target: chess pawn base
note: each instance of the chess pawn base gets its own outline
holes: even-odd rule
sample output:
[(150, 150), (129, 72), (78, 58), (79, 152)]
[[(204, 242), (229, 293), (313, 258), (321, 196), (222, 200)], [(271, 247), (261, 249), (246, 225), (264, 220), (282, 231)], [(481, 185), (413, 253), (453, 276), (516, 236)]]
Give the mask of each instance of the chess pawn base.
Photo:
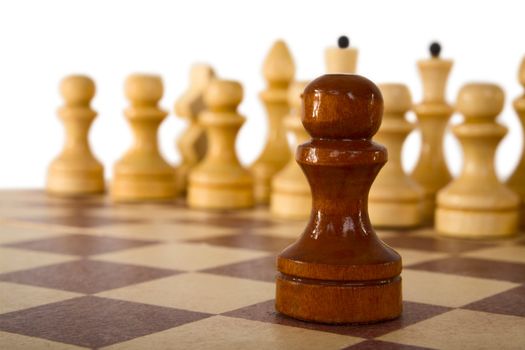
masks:
[(391, 228), (409, 228), (421, 225), (421, 204), (418, 200), (410, 202), (369, 202), (370, 213), (369, 213), (371, 222), (373, 223), (374, 227)]
[(84, 164), (76, 167), (72, 166), (64, 166), (59, 158), (50, 165), (47, 182), (47, 190), (50, 194), (62, 196), (74, 196), (96, 194), (103, 193), (105, 189), (104, 178), (104, 173), (102, 165), (97, 162), (95, 162), (88, 167)]
[(117, 202), (161, 201), (171, 200), (175, 197), (177, 192), (176, 183), (176, 174), (175, 170), (167, 165), (161, 169), (142, 169), (142, 172), (138, 169), (129, 169), (122, 163), (118, 163), (115, 168), (115, 177), (112, 185), (111, 192), (112, 199)]
[[(274, 178), (270, 207), (271, 213), (278, 217), (293, 219), (304, 219), (309, 217), (311, 210), (311, 200), (312, 200), (308, 184), (304, 178), (305, 184), (294, 181), (289, 181), (285, 176)], [(289, 168), (285, 168), (285, 171)], [(280, 174), (286, 174), (285, 172)], [(302, 173), (300, 175), (304, 177)]]
[(384, 172), (379, 175), (382, 181), (377, 180), (371, 190), (369, 196), (369, 213), (370, 219), (374, 227), (393, 228), (407, 228), (420, 226), (422, 223), (422, 204), (423, 192), (422, 188), (408, 178), (403, 178), (396, 176), (395, 172)]
[(378, 322), (398, 318), (402, 311), (401, 300), (401, 278), (392, 281), (384, 280), (368, 284), (357, 282), (353, 284), (340, 281), (324, 281), (304, 279), (300, 279), (278, 275), (277, 280), (276, 308), (280, 312), (300, 320), (334, 324), (358, 324)]
[(435, 193), (425, 193), (423, 199), (421, 203), (421, 207), (422, 224), (426, 226), (430, 226), (435, 223), (436, 201), (436, 197)]
[(266, 205), (270, 202), (271, 186), (272, 177), (282, 169), (283, 165), (282, 163), (277, 164), (273, 165), (269, 163), (255, 163), (250, 169), (254, 179), (254, 195), (255, 199), (258, 204), (266, 204)]
[(454, 237), (469, 238), (501, 238), (511, 236), (516, 234), (519, 218), (518, 212), (514, 209), (503, 211), (484, 211), (438, 208), (436, 212), (436, 229), (441, 235)]
[[(188, 191), (188, 204), (191, 208), (219, 210), (249, 208), (254, 206), (253, 180), (249, 172), (242, 169), (235, 170), (229, 169), (224, 169), (223, 176), (218, 175), (219, 169), (210, 169), (202, 167), (197, 167), (190, 175)], [(208, 176), (208, 173), (213, 174), (213, 177)]]

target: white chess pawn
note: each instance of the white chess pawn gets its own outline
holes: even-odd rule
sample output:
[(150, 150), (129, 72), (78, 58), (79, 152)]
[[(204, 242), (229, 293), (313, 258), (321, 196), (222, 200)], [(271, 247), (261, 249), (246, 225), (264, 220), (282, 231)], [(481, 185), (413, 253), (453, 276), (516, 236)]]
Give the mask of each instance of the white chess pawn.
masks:
[(157, 134), (159, 126), (168, 113), (158, 107), (158, 102), (161, 98), (163, 93), (163, 86), (160, 76), (135, 74), (128, 77), (125, 84), (126, 95), (131, 104), (125, 111), (125, 116), (129, 120), (134, 136), (134, 144), (114, 166), (114, 174), (111, 192), (112, 199), (119, 202), (138, 201), (149, 201), (166, 200), (174, 198), (176, 194), (176, 177), (175, 169), (168, 164), (159, 152)]
[(48, 171), (47, 188), (48, 193), (56, 195), (72, 196), (104, 192), (104, 170), (102, 165), (93, 155), (89, 145), (88, 136), (90, 127), (97, 114), (89, 105), (95, 93), (95, 84), (89, 77), (80, 75), (73, 75), (64, 78), (59, 89), (66, 103), (58, 110), (58, 114), (64, 125), (66, 140), (63, 150), (51, 164)]
[(405, 114), (412, 106), (410, 92), (404, 84), (382, 84), (378, 86), (382, 92), (384, 103), (384, 110), (382, 122), (379, 130), (373, 139), (388, 148), (388, 161), (378, 175), (371, 188), (369, 196), (369, 213), (372, 224), (378, 227), (391, 227), (395, 228), (412, 227), (420, 225), (422, 221), (422, 214), (423, 188), (403, 172), (401, 159), (403, 143), (408, 135), (413, 129), (413, 125), (405, 119)]
[(246, 208), (254, 205), (254, 199), (253, 178), (248, 170), (242, 167), (236, 155), (235, 146), (236, 137), (240, 128), (245, 121), (244, 117), (237, 113), (237, 107), (242, 100), (243, 94), (242, 86), (237, 82), (217, 79), (211, 82), (203, 97), (208, 108), (199, 115), (199, 123), (205, 128), (208, 141), (208, 148), (204, 159), (190, 172), (188, 190), (188, 205), (193, 208), (210, 209), (225, 209)]
[(458, 111), (464, 115), (464, 122), (453, 127), (453, 132), (461, 143), (464, 153), (464, 162), (460, 176), (439, 192), (437, 198), (436, 223), (436, 229), (440, 234), (449, 236), (475, 238), (496, 237), (508, 236), (516, 233), (518, 224), (518, 215), (519, 197), (513, 192), (500, 182), (495, 172), (494, 163), (495, 152), (498, 145), (507, 132), (507, 128), (497, 123), (496, 118), (502, 110), (504, 102), (504, 92), (499, 86), (492, 84), (472, 84), (464, 85), (458, 94), (457, 105)]
[[(293, 156), (287, 164), (272, 180), (272, 189), (270, 205), (270, 210), (274, 215), (285, 218), (300, 219), (308, 218), (311, 210), (311, 193), (309, 184), (303, 172)], [(284, 120), (285, 127), (293, 136), (293, 140), (290, 145), (291, 152), (294, 156), (297, 145), (308, 141), (310, 138), (303, 126), (301, 120), (301, 106), (302, 100), (301, 95), (308, 82), (295, 82), (290, 87), (288, 93), (288, 101), (291, 108), (290, 114)]]
[[(521, 197), (522, 204), (521, 205), (521, 226), (525, 228), (525, 142), (522, 151), (522, 155), (518, 165), (514, 172), (508, 180), (507, 185)], [(525, 94), (514, 100), (514, 108), (519, 117), (522, 127), (522, 131), (525, 131)], [(519, 71), (519, 80), (522, 86), (525, 88), (525, 57), (522, 61)]]

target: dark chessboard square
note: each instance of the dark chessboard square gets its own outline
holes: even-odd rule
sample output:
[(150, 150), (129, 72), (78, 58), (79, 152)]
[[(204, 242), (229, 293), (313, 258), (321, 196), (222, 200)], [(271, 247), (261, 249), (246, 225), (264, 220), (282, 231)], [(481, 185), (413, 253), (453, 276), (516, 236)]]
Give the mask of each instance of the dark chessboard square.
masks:
[(481, 249), (485, 249), (494, 246), (493, 244), (456, 239), (432, 237), (428, 237), (409, 235), (401, 235), (393, 237), (385, 237), (383, 241), (394, 248), (401, 248), (434, 252), (455, 253), (459, 253)]
[(222, 266), (201, 271), (207, 273), (241, 278), (257, 280), (261, 281), (274, 282), (276, 274), (276, 256), (266, 257)]
[(226, 213), (221, 216), (216, 216), (207, 218), (203, 218), (199, 220), (195, 219), (179, 219), (175, 222), (178, 224), (185, 224), (189, 225), (196, 224), (205, 224), (218, 227), (232, 228), (245, 229), (249, 229), (265, 227), (269, 227), (277, 225), (274, 221), (266, 219), (257, 218), (241, 217), (237, 217), (232, 214)]
[(27, 270), (17, 271), (0, 275), (0, 281), (4, 281), (63, 290), (89, 294), (101, 292), (107, 290), (169, 276), (179, 273), (179, 271), (107, 262), (88, 260), (78, 260), (69, 262), (36, 268)]
[(210, 315), (202, 313), (176, 309), (89, 296), (87, 296), (0, 315), (0, 330), (35, 337), (86, 347), (95, 348), (106, 346), (164, 330), (209, 317)]
[(501, 261), (477, 259), (475, 258), (452, 257), (448, 258), (420, 263), (408, 266), (409, 269), (437, 272), (464, 276), (475, 277), (521, 283), (525, 283), (525, 264), (507, 262)]
[(463, 307), (465, 309), (494, 313), (510, 315), (521, 317), (525, 317), (525, 285), (523, 285), (509, 290), (478, 301), (474, 302)]
[(432, 350), (432, 349), (424, 347), (413, 346), (404, 344), (400, 344), (382, 341), (376, 340), (368, 340), (345, 348), (342, 350)]
[(189, 242), (207, 243), (207, 244), (237, 248), (241, 248), (257, 250), (261, 250), (275, 252), (279, 252), (294, 242), (296, 239), (289, 239), (285, 238), (261, 235), (244, 232), (234, 235), (222, 236), (205, 239), (194, 240)]
[(86, 256), (121, 250), (153, 244), (159, 242), (125, 239), (87, 235), (81, 234), (73, 234), (39, 240), (27, 241), (4, 245), (15, 248), (65, 254)]
[(450, 308), (426, 304), (410, 302), (404, 302), (402, 316), (398, 319), (387, 322), (364, 325), (329, 325), (306, 322), (294, 319), (278, 313), (275, 309), (275, 301), (271, 300), (229, 312), (224, 314), (226, 316), (234, 317), (289, 326), (353, 336), (370, 339), (378, 337), (396, 330), (404, 328), (408, 326), (446, 312), (450, 310)]
[(53, 224), (72, 227), (84, 228), (99, 227), (117, 224), (132, 224), (141, 222), (141, 220), (135, 219), (125, 219), (127, 220), (109, 217), (90, 216), (84, 214), (83, 211), (72, 210), (70, 215), (61, 216), (37, 217), (19, 217), (15, 219), (27, 222), (43, 223), (48, 224)]

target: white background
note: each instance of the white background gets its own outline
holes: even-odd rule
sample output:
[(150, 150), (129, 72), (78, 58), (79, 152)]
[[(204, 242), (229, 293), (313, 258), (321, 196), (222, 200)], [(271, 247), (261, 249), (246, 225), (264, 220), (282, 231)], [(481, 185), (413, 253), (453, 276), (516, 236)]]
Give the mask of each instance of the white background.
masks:
[[(517, 81), (517, 69), (524, 54), (525, 6), (523, 1), (269, 1), (155, 1), (89, 1), (59, 0), (11, 1), (1, 0), (0, 8), (0, 187), (39, 187), (44, 186), (47, 166), (63, 145), (63, 130), (55, 112), (61, 101), (58, 89), (59, 80), (69, 73), (85, 73), (96, 79), (97, 91), (93, 104), (99, 115), (92, 128), (90, 137), (94, 153), (106, 165), (106, 176), (110, 178), (112, 165), (131, 143), (130, 130), (122, 114), (126, 104), (123, 94), (123, 83), (126, 76), (134, 71), (161, 74), (165, 85), (165, 95), (160, 104), (171, 112), (159, 131), (162, 153), (175, 165), (179, 158), (174, 142), (184, 127), (184, 121), (173, 116), (174, 101), (187, 88), (190, 65), (195, 62), (207, 62), (214, 66), (220, 77), (242, 81), (246, 97), (239, 110), (248, 118), (236, 143), (242, 163), (249, 164), (261, 151), (266, 135), (266, 119), (257, 95), (265, 87), (260, 68), (268, 50), (277, 37), (286, 40), (295, 59), (298, 80), (312, 79), (324, 72), (324, 49), (335, 44), (338, 35), (348, 34), (359, 51), (358, 72), (377, 82), (402, 82), (410, 87), (415, 103), (421, 99), (421, 87), (415, 64), (416, 60), (428, 56), (427, 46), (434, 39), (443, 44), (442, 56), (455, 60), (446, 95), (452, 104), (461, 85), (470, 81), (488, 81), (500, 84), (506, 90), (506, 104), (499, 121), (511, 129), (497, 153), (497, 169), (502, 178), (507, 177), (518, 161), (522, 144), (521, 129), (510, 102), (523, 92)], [(461, 149), (450, 134), (446, 141), (447, 162), (455, 175), (461, 167)], [(407, 170), (413, 166), (419, 151), (419, 134), (412, 133), (404, 150), (404, 160)]]

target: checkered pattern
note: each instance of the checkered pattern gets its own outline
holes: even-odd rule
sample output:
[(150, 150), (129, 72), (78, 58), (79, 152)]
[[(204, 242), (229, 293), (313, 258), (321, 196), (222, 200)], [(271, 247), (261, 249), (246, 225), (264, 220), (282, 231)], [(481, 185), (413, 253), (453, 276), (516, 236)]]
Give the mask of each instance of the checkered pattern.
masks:
[(512, 240), (479, 242), (439, 238), (430, 230), (407, 232), (378, 232), (382, 239), (400, 252), (404, 261), (403, 279), (404, 309), (402, 317), (391, 322), (360, 326), (331, 326), (302, 322), (277, 314), (274, 309), (275, 255), (301, 233), (305, 222), (275, 220), (262, 208), (249, 211), (214, 213), (187, 210), (181, 202), (167, 204), (111, 205), (103, 198), (69, 200), (47, 197), (39, 191), (2, 191), (0, 195), (0, 347), (4, 349), (77, 349), (86, 348), (131, 349), (232, 349), (236, 348), (279, 349), (525, 349), (525, 240), (523, 234)]

